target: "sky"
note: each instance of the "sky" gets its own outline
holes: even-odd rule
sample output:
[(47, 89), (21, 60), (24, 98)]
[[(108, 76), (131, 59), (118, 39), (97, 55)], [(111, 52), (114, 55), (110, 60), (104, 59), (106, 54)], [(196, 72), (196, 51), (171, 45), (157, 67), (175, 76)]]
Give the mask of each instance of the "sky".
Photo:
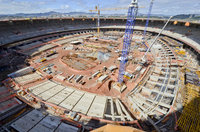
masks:
[[(87, 10), (94, 9), (95, 5), (99, 4), (101, 9), (102, 8), (109, 8), (126, 7), (130, 4), (131, 0), (0, 0), (0, 14), (5, 14), (26, 13), (37, 13), (53, 11), (66, 13), (69, 12), (90, 12)], [(154, 6), (153, 4), (152, 14), (177, 15), (178, 14), (200, 14), (200, 0), (154, 0)], [(139, 6), (144, 7), (139, 9), (139, 13), (147, 14), (150, 2), (150, 0), (138, 0)], [(117, 11), (105, 11), (101, 13), (103, 14), (113, 13), (126, 14), (127, 10), (121, 10)]]

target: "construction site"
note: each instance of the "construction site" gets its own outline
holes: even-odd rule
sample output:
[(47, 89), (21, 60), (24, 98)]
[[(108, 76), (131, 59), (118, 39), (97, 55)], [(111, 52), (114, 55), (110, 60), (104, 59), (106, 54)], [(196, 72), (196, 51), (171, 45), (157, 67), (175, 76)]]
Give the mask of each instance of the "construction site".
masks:
[[(129, 6), (127, 19), (115, 18), (79, 18), (37, 19), (25, 19), (0, 21), (0, 113), (0, 132), (45, 132), (49, 131), (58, 132), (85, 132), (89, 131), (100, 132), (107, 130), (112, 131), (122, 131), (133, 132), (152, 131), (165, 132), (169, 131), (200, 132), (200, 23), (195, 23), (170, 19), (158, 19), (150, 18), (151, 10), (153, 7), (153, 0), (151, 0), (149, 7), (148, 17), (141, 19), (137, 18), (138, 0), (132, 0)], [(100, 11), (97, 7), (94, 11)], [(105, 127), (114, 127), (109, 129)]]

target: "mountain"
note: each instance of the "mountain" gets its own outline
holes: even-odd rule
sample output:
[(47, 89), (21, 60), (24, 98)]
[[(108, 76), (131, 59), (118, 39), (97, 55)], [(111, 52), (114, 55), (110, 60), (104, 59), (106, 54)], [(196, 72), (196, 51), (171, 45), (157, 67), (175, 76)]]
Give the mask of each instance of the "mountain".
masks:
[(200, 20), (200, 14), (182, 14), (174, 16), (174, 19), (189, 19)]
[[(63, 13), (52, 11), (48, 12), (42, 13), (25, 13), (9, 14), (0, 14), (0, 19), (6, 19), (19, 18), (36, 17), (53, 17), (57, 18), (58, 17), (73, 17), (71, 16), (80, 17), (92, 17), (97, 16), (97, 13), (80, 12), (75, 12)], [(181, 15), (177, 15), (172, 19), (187, 19), (196, 20), (200, 20), (200, 14), (179, 14)], [(101, 14), (101, 17), (126, 17), (127, 14), (118, 14), (114, 13), (116, 14)], [(169, 15), (159, 14), (151, 14), (150, 18), (157, 18), (166, 19), (170, 17)], [(147, 14), (138, 13), (138, 17), (141, 18), (146, 18), (147, 16)]]
[(9, 14), (0, 14), (0, 16), (11, 16), (24, 17), (37, 17), (46, 16), (57, 15), (62, 14), (62, 13), (51, 11), (50, 12), (40, 13), (27, 13), (29, 14), (23, 13)]
[(52, 12), (38, 13), (31, 13), (27, 14), (23, 13), (19, 13), (11, 15), (9, 16), (17, 16), (30, 17), (37, 17), (44, 16), (57, 15), (62, 14), (58, 12), (50, 11)]
[(73, 15), (94, 15), (98, 13), (92, 13), (80, 12), (68, 12), (70, 13), (66, 13), (64, 14)]
[(79, 12), (75, 12), (63, 13), (52, 11), (49, 12), (41, 13), (27, 13), (29, 14), (24, 13), (10, 14), (0, 14), (0, 16), (11, 16), (26, 17), (38, 17), (45, 16), (48, 17), (46, 16), (59, 15), (57, 16), (62, 15), (93, 15), (97, 13), (93, 13)]

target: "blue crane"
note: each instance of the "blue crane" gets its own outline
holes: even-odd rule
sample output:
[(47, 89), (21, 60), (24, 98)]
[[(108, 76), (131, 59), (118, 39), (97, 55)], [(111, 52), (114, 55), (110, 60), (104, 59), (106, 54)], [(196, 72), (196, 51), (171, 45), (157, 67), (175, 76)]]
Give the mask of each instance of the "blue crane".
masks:
[(151, 13), (153, 5), (153, 1), (155, 0), (151, 0), (151, 1), (148, 12), (147, 17), (146, 23), (144, 31), (142, 40), (142, 44), (146, 47), (146, 51), (148, 49), (147, 44), (146, 46), (145, 41), (146, 31), (148, 26)]
[(138, 4), (137, 0), (132, 0), (132, 1), (129, 7), (128, 11), (126, 27), (125, 32), (123, 43), (122, 53), (121, 57), (119, 70), (118, 81), (121, 84), (123, 82), (125, 70), (125, 66), (128, 59), (128, 55), (130, 50), (131, 40), (132, 42), (132, 36), (134, 28), (135, 20), (137, 15), (138, 9)]

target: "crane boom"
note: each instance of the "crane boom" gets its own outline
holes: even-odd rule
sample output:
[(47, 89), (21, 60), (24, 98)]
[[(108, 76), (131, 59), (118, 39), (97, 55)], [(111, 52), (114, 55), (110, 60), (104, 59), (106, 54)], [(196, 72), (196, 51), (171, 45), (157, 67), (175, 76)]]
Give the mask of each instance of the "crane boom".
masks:
[(159, 33), (155, 38), (145, 53), (142, 58), (142, 62), (143, 60), (145, 63), (146, 60), (146, 56), (147, 54), (150, 50), (157, 40), (158, 38), (164, 30), (165, 29), (167, 25), (174, 16), (171, 16), (167, 21), (163, 27), (160, 31)]
[[(97, 32), (99, 37), (100, 29), (100, 11), (105, 11), (118, 10), (129, 9), (129, 7), (123, 7), (109, 8), (104, 8), (100, 9), (99, 6), (100, 5), (96, 6), (94, 10), (88, 10), (91, 12), (98, 12), (97, 25)], [(137, 8), (144, 8), (144, 6), (138, 7), (137, 5)], [(133, 1), (134, 1), (135, 0), (133, 0)]]
[[(98, 9), (101, 11), (108, 11), (117, 10), (121, 10), (128, 9), (128, 7), (117, 7), (115, 8), (108, 8)], [(96, 10), (88, 10), (91, 12), (97, 12), (99, 10), (94, 9)]]
[(119, 83), (122, 83), (124, 78), (125, 67), (127, 60), (129, 52), (132, 39), (132, 37), (135, 21), (138, 10), (138, 4), (137, 0), (132, 0), (132, 1), (129, 7), (128, 11), (126, 27), (125, 32), (123, 43), (122, 53), (121, 58), (119, 71), (118, 80)]
[[(129, 8), (130, 7), (116, 7), (114, 8), (103, 8), (98, 10), (103, 11), (112, 11), (121, 10), (125, 10)], [(88, 10), (91, 12), (97, 12), (96, 8), (95, 10)], [(146, 8), (143, 6), (139, 6), (141, 7), (137, 7), (140, 8)]]
[(155, 0), (151, 0), (150, 6), (149, 7), (149, 11), (148, 11), (146, 23), (144, 31), (142, 40), (142, 44), (146, 47), (146, 51), (148, 49), (147, 45), (145, 43), (145, 38), (147, 29), (149, 22), (150, 17), (153, 5), (153, 1)]

